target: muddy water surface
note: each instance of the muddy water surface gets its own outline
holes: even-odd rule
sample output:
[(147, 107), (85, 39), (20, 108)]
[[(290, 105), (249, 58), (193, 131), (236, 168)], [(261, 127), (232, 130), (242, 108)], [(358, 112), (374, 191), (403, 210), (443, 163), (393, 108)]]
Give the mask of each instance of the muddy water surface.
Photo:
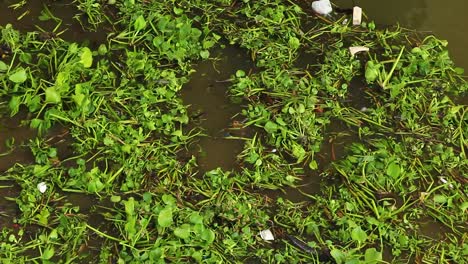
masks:
[[(94, 32), (85, 32), (77, 19), (76, 15), (78, 11), (72, 0), (60, 1), (55, 2), (43, 0), (27, 1), (24, 5), (13, 8), (13, 6), (22, 1), (14, 0), (2, 0), (3, 7), (0, 13), (0, 25), (13, 24), (14, 28), (24, 32), (30, 32), (34, 31), (41, 32), (41, 36), (45, 38), (52, 38), (56, 35), (68, 41), (84, 42), (88, 42), (91, 47), (96, 47), (100, 44), (105, 42), (109, 26), (104, 23), (98, 31)], [(50, 18), (44, 21), (44, 15), (45, 6), (55, 18)], [(6, 8), (10, 5), (12, 8)], [(82, 20), (85, 21), (84, 17)]]
[(35, 131), (27, 126), (22, 125), (21, 120), (26, 117), (26, 114), (18, 114), (15, 118), (11, 118), (8, 116), (4, 116), (0, 118), (0, 172), (5, 171), (16, 163), (26, 163), (32, 161), (33, 157), (29, 150), (23, 146), (31, 138), (36, 135), (36, 131)]
[(192, 74), (189, 82), (184, 87), (181, 95), (185, 104), (189, 105), (189, 110), (191, 115), (202, 129), (205, 135), (197, 142), (191, 146), (191, 152), (196, 155), (201, 172), (207, 171), (219, 167), (225, 170), (235, 169), (237, 166), (237, 156), (243, 149), (243, 141), (238, 139), (232, 139), (233, 136), (243, 137), (242, 133), (236, 134), (231, 130), (233, 123), (243, 118), (240, 116), (236, 116), (241, 110), (241, 106), (230, 101), (227, 92), (231, 83), (228, 79), (238, 70), (241, 69), (247, 72), (253, 67), (247, 54), (239, 48), (229, 46), (223, 49), (212, 51), (213, 60), (209, 60), (198, 63), (195, 67), (196, 72)]

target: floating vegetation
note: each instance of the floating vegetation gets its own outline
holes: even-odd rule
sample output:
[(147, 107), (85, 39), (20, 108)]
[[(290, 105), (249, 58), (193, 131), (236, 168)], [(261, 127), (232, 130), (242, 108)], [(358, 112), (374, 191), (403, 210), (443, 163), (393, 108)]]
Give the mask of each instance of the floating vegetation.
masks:
[[(467, 185), (468, 106), (456, 102), (455, 98), (466, 96), (468, 89), (462, 69), (455, 67), (448, 54), (447, 42), (397, 27), (380, 28), (370, 21), (354, 26), (347, 15), (316, 16), (310, 9), (286, 0), (107, 1), (79, 0), (65, 3), (75, 8), (73, 19), (84, 35), (96, 31), (107, 35), (106, 39), (75, 41), (66, 38), (67, 23), (52, 7), (63, 1), (44, 2), (38, 19), (56, 24), (25, 31), (12, 24), (1, 25), (0, 59), (0, 118), (15, 126), (0, 125), (0, 135), (7, 135), (1, 148), (0, 159), (22, 156), (0, 173), (2, 199), (0, 203), (0, 259), (5, 263), (161, 263), (169, 262), (248, 263), (463, 263), (468, 257), (467, 231), (468, 211)], [(211, 122), (202, 109), (193, 109), (182, 100), (186, 86), (200, 62), (212, 62), (216, 71), (217, 51), (227, 47), (250, 54), (229, 78), (216, 81), (227, 84), (226, 97), (240, 109), (220, 132), (222, 139), (243, 142), (234, 167), (208, 170), (198, 162), (203, 149), (194, 151), (197, 142), (211, 136), (202, 125)], [(9, 6), (26, 22), (30, 1), (24, 0)], [(312, 177), (322, 184), (319, 192), (305, 192), (301, 185), (310, 182)], [(303, 201), (292, 202), (285, 190), (303, 193)], [(346, 125), (344, 131), (327, 133), (335, 121)], [(17, 127), (33, 129), (27, 136), (14, 134)], [(360, 46), (370, 50), (351, 55), (349, 48)], [(343, 154), (335, 155), (336, 142), (345, 143)], [(353, 142), (336, 139), (352, 133)], [(259, 234), (264, 230), (271, 232), (267, 242)]]

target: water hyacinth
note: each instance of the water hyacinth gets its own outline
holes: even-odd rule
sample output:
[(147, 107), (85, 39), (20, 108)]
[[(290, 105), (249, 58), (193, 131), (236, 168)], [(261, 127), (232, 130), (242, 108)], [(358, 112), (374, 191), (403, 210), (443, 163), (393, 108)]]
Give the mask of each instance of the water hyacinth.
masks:
[(0, 26), (0, 78), (2, 85), (0, 100), (0, 135), (10, 139), (0, 144), (1, 209), (0, 258), (5, 263), (370, 263), (464, 263), (467, 256), (468, 199), (466, 195), (468, 110), (455, 96), (467, 94), (468, 86), (448, 55), (447, 42), (398, 27), (383, 27), (368, 20), (353, 26), (350, 13), (334, 12), (330, 1), (314, 1), (312, 14), (309, 1), (266, 0), (262, 1), (200, 0), (156, 1), (50, 1), (46, 6), (25, 0), (5, 9), (21, 18), (16, 25)]

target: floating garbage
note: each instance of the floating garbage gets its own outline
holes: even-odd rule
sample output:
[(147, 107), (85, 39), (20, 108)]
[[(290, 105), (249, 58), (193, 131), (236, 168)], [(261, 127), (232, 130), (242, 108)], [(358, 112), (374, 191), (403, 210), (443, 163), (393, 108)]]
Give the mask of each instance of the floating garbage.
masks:
[(315, 12), (320, 15), (327, 15), (331, 13), (333, 9), (329, 0), (318, 0), (320, 1), (316, 1), (312, 2), (312, 8), (314, 11)]
[(362, 8), (361, 8), (357, 6), (356, 5), (353, 9), (353, 25), (360, 25), (362, 20)]
[(289, 235), (287, 235), (288, 239), (290, 240), (293, 245), (308, 253), (316, 253), (316, 250), (313, 248), (309, 246), (303, 241), (293, 236)]
[[(443, 184), (447, 184), (448, 182), (444, 177), (440, 176), (439, 178), (440, 180)], [(452, 190), (454, 186), (453, 185), (453, 184), (449, 183), (448, 185)]]
[(364, 52), (365, 50), (365, 52), (369, 51), (369, 48), (368, 47), (360, 46), (352, 46), (354, 47), (349, 47), (349, 50), (352, 56), (353, 56), (357, 53), (360, 52)]
[(270, 241), (274, 240), (274, 236), (270, 229), (266, 229), (268, 230), (263, 230), (259, 233), (261, 238), (266, 241)]
[(41, 183), (37, 184), (37, 189), (40, 191), (38, 192), (45, 193), (46, 189), (47, 191), (47, 186), (45, 182), (39, 182)]

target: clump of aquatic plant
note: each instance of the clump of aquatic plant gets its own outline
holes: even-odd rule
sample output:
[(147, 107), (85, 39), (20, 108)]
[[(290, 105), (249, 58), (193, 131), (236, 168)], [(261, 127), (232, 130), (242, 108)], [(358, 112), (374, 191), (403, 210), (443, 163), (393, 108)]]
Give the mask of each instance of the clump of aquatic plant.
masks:
[(250, 50), (252, 59), (256, 61), (258, 66), (273, 67), (280, 67), (284, 65), (292, 64), (298, 56), (298, 50), (301, 45), (300, 37), (302, 32), (300, 25), (300, 17), (303, 13), (300, 7), (292, 3), (286, 4), (282, 1), (277, 0), (273, 1), (266, 1), (248, 2), (235, 11), (236, 17), (245, 21), (243, 24), (238, 25), (230, 23), (225, 24), (223, 28), (224, 35), (228, 38), (231, 43), (237, 43), (242, 47)]
[[(19, 33), (12, 25), (1, 26), (0, 92), (2, 116), (25, 117), (22, 123), (38, 131), (38, 135), (17, 148), (10, 140), (8, 154), (19, 148), (27, 148), (32, 155), (31, 163), (17, 164), (1, 174), (2, 188), (18, 188), (7, 197), (19, 209), (18, 214), (0, 213), (12, 219), (2, 226), (0, 236), (0, 259), (5, 262), (35, 262), (52, 263), (95, 262), (99, 263), (228, 262), (322, 263), (445, 262), (462, 263), (467, 257), (466, 235), (467, 209), (466, 185), (467, 107), (452, 100), (453, 95), (466, 93), (468, 86), (448, 56), (445, 42), (432, 37), (421, 38), (399, 28), (378, 29), (373, 22), (354, 27), (342, 17), (332, 21), (311, 16), (291, 1), (272, 0), (252, 1), (103, 1), (76, 0), (77, 17), (85, 30), (95, 30), (107, 19), (113, 27), (106, 41), (94, 46), (66, 41), (59, 32), (60, 18), (45, 8), (40, 17), (58, 22), (50, 37), (44, 38), (45, 30)], [(231, 171), (219, 169), (196, 173), (197, 161), (186, 149), (201, 134), (202, 128), (192, 128), (193, 121), (180, 96), (193, 71), (193, 62), (210, 58), (210, 48), (230, 43), (248, 51), (257, 67), (250, 72), (239, 70), (230, 80), (229, 96), (242, 104), (240, 127), (253, 129), (252, 136), (233, 138), (243, 140), (245, 146), (237, 158), (241, 167)], [(346, 146), (346, 152), (328, 167), (317, 163), (322, 159), (327, 127), (337, 118), (350, 126), (349, 131), (357, 130), (360, 141)], [(318, 193), (305, 193), (302, 202), (291, 202), (287, 197), (267, 196), (261, 191), (300, 185), (306, 170), (305, 165), (314, 170), (322, 168), (323, 189)], [(88, 210), (67, 200), (72, 192), (95, 202)], [(356, 89), (364, 90), (367, 105), (360, 109), (349, 101)], [(350, 55), (348, 45), (364, 45), (370, 48), (369, 53)], [(263, 241), (258, 233), (270, 228), (276, 239), (272, 242)], [(429, 222), (444, 231), (437, 238), (425, 230)], [(360, 80), (366, 87), (354, 87), (353, 80)], [(310, 56), (312, 60), (302, 61), (301, 54)], [(27, 0), (11, 7), (25, 6)]]
[(314, 82), (311, 76), (298, 77), (287, 71), (269, 72), (271, 71), (264, 71), (259, 75), (247, 76), (242, 72), (237, 73), (237, 81), (231, 89), (232, 94), (238, 96), (242, 95), (244, 99), (251, 102), (247, 109), (243, 110), (243, 114), (249, 119), (245, 124), (246, 126), (251, 125), (262, 127), (266, 133), (266, 141), (275, 149), (285, 150), (299, 162), (307, 161), (312, 169), (316, 169), (316, 162), (313, 158), (315, 153), (319, 151), (322, 138), (321, 133), (323, 127), (328, 123), (328, 119), (321, 115), (321, 111), (320, 100), (317, 95), (318, 91), (318, 84)]

